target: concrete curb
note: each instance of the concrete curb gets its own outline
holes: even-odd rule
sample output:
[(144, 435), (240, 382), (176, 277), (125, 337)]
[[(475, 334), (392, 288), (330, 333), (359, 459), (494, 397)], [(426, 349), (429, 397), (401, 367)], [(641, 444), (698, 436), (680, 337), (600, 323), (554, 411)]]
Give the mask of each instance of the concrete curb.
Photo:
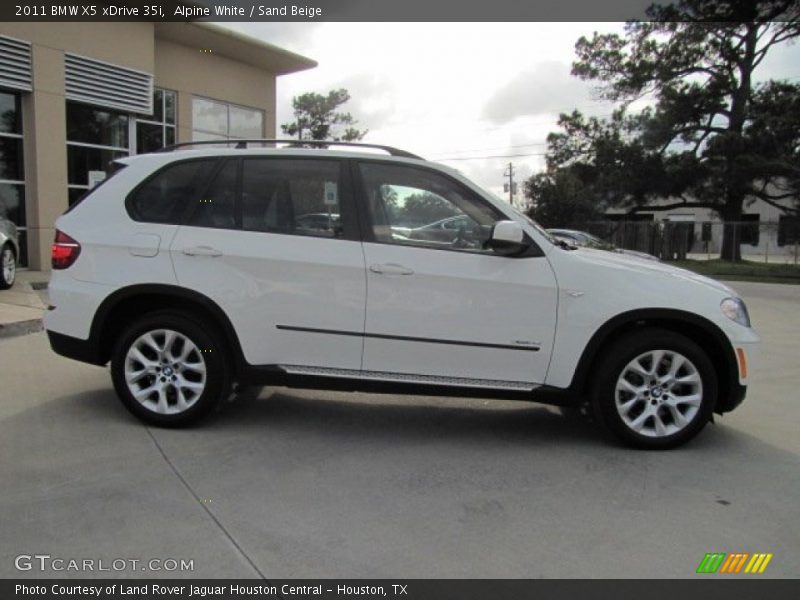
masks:
[(21, 321), (5, 324), (0, 324), (0, 339), (21, 336), (42, 331), (44, 330), (42, 319), (30, 319), (28, 320)]

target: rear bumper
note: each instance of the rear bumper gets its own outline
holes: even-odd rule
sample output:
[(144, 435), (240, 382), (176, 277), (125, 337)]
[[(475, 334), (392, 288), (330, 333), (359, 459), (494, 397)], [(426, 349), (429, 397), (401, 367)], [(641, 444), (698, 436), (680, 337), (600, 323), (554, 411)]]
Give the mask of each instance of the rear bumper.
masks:
[(78, 361), (101, 366), (105, 364), (99, 357), (95, 345), (89, 340), (83, 340), (63, 334), (48, 330), (47, 333), (52, 350), (62, 356)]

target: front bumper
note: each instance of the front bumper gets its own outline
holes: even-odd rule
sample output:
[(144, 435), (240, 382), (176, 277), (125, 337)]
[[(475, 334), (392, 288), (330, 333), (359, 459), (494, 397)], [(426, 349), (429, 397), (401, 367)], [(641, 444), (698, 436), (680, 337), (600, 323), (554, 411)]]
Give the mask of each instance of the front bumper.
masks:
[(715, 412), (722, 414), (732, 411), (744, 401), (747, 391), (747, 386), (738, 383), (734, 383), (726, 396), (719, 399)]

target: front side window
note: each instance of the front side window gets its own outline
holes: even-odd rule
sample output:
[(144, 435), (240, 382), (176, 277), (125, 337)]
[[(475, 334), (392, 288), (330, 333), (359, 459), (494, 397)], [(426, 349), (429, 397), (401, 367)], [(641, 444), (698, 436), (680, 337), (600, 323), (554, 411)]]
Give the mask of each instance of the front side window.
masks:
[(428, 170), (403, 166), (374, 163), (361, 163), (360, 168), (365, 190), (375, 240), (379, 242), (475, 252), (491, 252), (485, 247), (494, 223), (503, 218), (501, 214), (470, 191), (440, 174)]
[(138, 221), (169, 224), (178, 224), (187, 210), (201, 198), (209, 174), (213, 172), (216, 163), (216, 159), (204, 159), (179, 162), (165, 168), (136, 189), (128, 198), (127, 205), (131, 217)]
[(245, 230), (334, 238), (343, 236), (340, 206), (340, 165), (337, 161), (322, 160), (244, 159), (242, 174), (242, 225)]

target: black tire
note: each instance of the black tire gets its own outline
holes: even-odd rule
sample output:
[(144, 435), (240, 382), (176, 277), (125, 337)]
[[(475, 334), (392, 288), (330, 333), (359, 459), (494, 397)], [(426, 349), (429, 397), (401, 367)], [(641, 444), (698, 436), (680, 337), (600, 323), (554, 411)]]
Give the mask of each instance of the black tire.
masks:
[[(697, 435), (711, 418), (717, 402), (718, 384), (716, 371), (706, 352), (689, 338), (671, 331), (657, 328), (644, 328), (625, 335), (604, 350), (594, 372), (591, 399), (596, 416), (618, 439), (630, 446), (645, 449), (668, 449), (682, 445)], [(660, 350), (668, 352), (656, 368), (666, 379), (672, 363), (685, 365), (678, 370), (679, 377), (673, 379), (672, 387), (658, 384), (658, 378), (646, 381), (644, 375), (639, 382), (635, 371), (629, 367), (635, 359), (644, 356), (639, 365), (653, 367), (655, 355), (647, 354)], [(645, 390), (639, 393), (628, 392), (623, 384), (620, 392), (616, 391), (618, 382), (623, 377), (632, 385)], [(699, 405), (686, 403), (676, 407), (667, 405), (699, 396)], [(629, 423), (621, 415), (624, 410)], [(679, 383), (688, 379), (693, 383)], [(661, 428), (661, 433), (656, 427), (657, 421)], [(683, 363), (676, 356), (688, 361)]]
[[(129, 326), (117, 341), (113, 350), (111, 364), (112, 381), (118, 396), (129, 411), (147, 423), (164, 427), (180, 427), (192, 424), (207, 415), (229, 396), (231, 385), (231, 370), (225, 347), (219, 334), (212, 328), (190, 315), (171, 311), (159, 311), (144, 315)], [(199, 378), (192, 370), (190, 363), (205, 365), (204, 387), (200, 393), (192, 396), (190, 406), (182, 411), (177, 401), (179, 383), (172, 388), (171, 410), (178, 411), (167, 414), (157, 412), (153, 404), (157, 402), (158, 393), (141, 402), (135, 398), (126, 380), (126, 362), (132, 346), (146, 333), (160, 330), (174, 331), (189, 340), (198, 349), (191, 351), (190, 357), (175, 370), (176, 376), (181, 377), (180, 366), (184, 368), (184, 377), (193, 378), (196, 383)], [(159, 380), (170, 386), (166, 378), (161, 378), (166, 372), (159, 365), (160, 375), (148, 375), (144, 383), (137, 382), (132, 385), (144, 388), (151, 384), (160, 385)], [(138, 369), (140, 363), (132, 358), (134, 367)], [(155, 340), (162, 339), (158, 333)], [(200, 354), (202, 362), (198, 364)]]
[[(16, 257), (13, 248), (10, 244), (5, 244), (0, 250), (0, 290), (10, 289), (14, 285), (16, 274)], [(9, 256), (13, 262), (14, 267), (10, 275), (7, 275), (3, 266)]]

